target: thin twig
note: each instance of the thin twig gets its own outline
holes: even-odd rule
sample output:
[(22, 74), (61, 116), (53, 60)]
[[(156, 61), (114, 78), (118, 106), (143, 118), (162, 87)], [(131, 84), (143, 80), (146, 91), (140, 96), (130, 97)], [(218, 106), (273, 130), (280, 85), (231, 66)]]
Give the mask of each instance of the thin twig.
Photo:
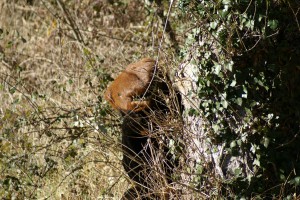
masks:
[(85, 45), (86, 43), (84, 41), (82, 34), (81, 34), (79, 29), (75, 22), (74, 21), (71, 17), (70, 14), (66, 8), (64, 4), (61, 0), (57, 0), (58, 5), (59, 5), (63, 12), (65, 16), (65, 18), (68, 22), (72, 29), (75, 35), (75, 36), (79, 42), (84, 44)]

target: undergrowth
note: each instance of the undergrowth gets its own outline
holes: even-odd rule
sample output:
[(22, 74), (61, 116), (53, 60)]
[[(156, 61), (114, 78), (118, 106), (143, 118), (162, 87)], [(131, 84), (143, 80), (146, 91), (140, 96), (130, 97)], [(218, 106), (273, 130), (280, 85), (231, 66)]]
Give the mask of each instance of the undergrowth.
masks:
[[(112, 111), (103, 99), (103, 93), (109, 82), (127, 65), (143, 57), (158, 58), (160, 64), (165, 66), (171, 80), (177, 75), (180, 62), (187, 58), (196, 67), (197, 87), (197, 97), (201, 102), (195, 109), (186, 111), (189, 115), (203, 117), (207, 123), (205, 129), (210, 140), (216, 145), (224, 144), (228, 155), (239, 156), (240, 151), (251, 154), (251, 175), (245, 176), (239, 169), (227, 179), (221, 179), (212, 172), (210, 163), (200, 163), (196, 169), (190, 169), (183, 164), (191, 157), (184, 154), (184, 148), (191, 144), (182, 144), (180, 130), (185, 126), (178, 111), (178, 103), (174, 96), (168, 102), (174, 111), (167, 123), (159, 123), (158, 134), (176, 132), (176, 137), (167, 135), (173, 156), (181, 163), (172, 177), (181, 187), (181, 191), (173, 191), (174, 197), (179, 198), (186, 193), (197, 199), (214, 198), (238, 198), (253, 199), (274, 198), (297, 199), (299, 195), (299, 124), (300, 120), (299, 57), (299, 3), (295, 1), (225, 0), (213, 1), (180, 0), (176, 1), (94, 0), (74, 1), (2, 0), (0, 6), (0, 198), (8, 199), (119, 199), (131, 184), (121, 165), (120, 130), (121, 119), (118, 113)], [(180, 182), (183, 175), (195, 175), (189, 184)]]

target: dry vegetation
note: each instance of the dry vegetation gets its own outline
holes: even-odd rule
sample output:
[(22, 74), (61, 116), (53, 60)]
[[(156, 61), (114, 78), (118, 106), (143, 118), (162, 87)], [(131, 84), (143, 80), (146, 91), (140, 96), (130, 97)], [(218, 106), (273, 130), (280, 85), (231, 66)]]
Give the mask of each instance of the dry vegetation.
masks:
[(116, 114), (109, 112), (108, 106), (102, 99), (103, 91), (114, 74), (131, 62), (141, 57), (154, 55), (158, 36), (161, 28), (159, 20), (152, 10), (144, 9), (144, 3), (137, 1), (125, 1), (95, 0), (73, 1), (2, 0), (0, 5), (0, 127), (0, 196), (4, 199), (118, 199), (129, 186), (120, 163), (121, 156), (119, 141), (119, 128), (120, 120)]
[[(150, 185), (153, 193), (169, 191), (172, 199), (299, 199), (300, 182), (299, 147), (300, 96), (299, 63), (300, 30), (299, 21), (300, 6), (298, 1), (258, 0), (231, 1), (165, 0), (84, 0), (80, 1), (58, 0), (0, 0), (0, 199), (120, 199), (122, 195), (132, 184), (122, 167), (121, 136), (120, 126), (123, 120), (117, 112), (113, 111), (103, 98), (103, 94), (108, 85), (124, 67), (144, 57), (158, 59), (164, 81), (172, 89), (175, 83), (181, 94), (182, 100), (179, 104), (173, 90), (168, 94), (159, 91), (152, 99), (163, 97), (163, 102), (167, 102), (169, 116), (157, 113), (148, 118), (153, 129), (148, 128), (159, 141), (155, 147), (163, 149), (168, 143), (168, 151), (178, 164), (171, 175), (172, 183), (167, 183), (161, 161), (167, 157), (165, 152), (154, 153), (150, 161), (152, 175), (157, 178)], [(185, 110), (179, 114), (181, 102)], [(170, 23), (164, 23), (168, 18)]]

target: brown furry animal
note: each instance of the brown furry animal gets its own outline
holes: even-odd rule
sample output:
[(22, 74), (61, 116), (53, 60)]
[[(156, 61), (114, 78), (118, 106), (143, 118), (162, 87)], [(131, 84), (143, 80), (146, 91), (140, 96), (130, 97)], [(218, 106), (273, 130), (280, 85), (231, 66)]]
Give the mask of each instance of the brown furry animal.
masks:
[[(169, 109), (163, 97), (171, 95), (166, 81), (160, 73), (156, 74), (155, 79), (153, 79), (155, 66), (155, 60), (144, 58), (138, 62), (128, 65), (124, 71), (115, 79), (105, 92), (105, 99), (117, 110), (123, 114), (123, 122), (121, 126), (122, 132), (122, 144), (123, 158), (122, 163), (124, 168), (130, 179), (136, 183), (134, 187), (125, 192), (122, 200), (142, 199), (140, 200), (160, 199), (152, 190), (153, 183), (157, 181), (152, 179), (159, 175), (159, 180), (164, 179), (170, 184), (172, 171), (176, 163), (169, 151), (167, 146), (160, 147), (158, 141), (162, 141), (161, 136), (156, 136), (151, 133), (158, 129), (157, 119), (163, 119), (169, 113)], [(156, 159), (159, 154), (162, 157), (161, 162), (162, 174), (154, 176), (154, 174), (157, 174), (152, 165), (152, 159)], [(134, 100), (142, 97), (146, 98), (139, 100)]]
[(132, 111), (137, 112), (145, 109), (150, 106), (150, 100), (134, 100), (135, 97), (139, 97), (145, 93), (152, 79), (153, 74), (155, 67), (155, 60), (149, 58), (145, 58), (137, 62), (129, 65), (128, 65), (124, 71), (119, 75), (107, 89), (105, 93), (105, 99), (111, 104), (113, 108), (125, 113)]

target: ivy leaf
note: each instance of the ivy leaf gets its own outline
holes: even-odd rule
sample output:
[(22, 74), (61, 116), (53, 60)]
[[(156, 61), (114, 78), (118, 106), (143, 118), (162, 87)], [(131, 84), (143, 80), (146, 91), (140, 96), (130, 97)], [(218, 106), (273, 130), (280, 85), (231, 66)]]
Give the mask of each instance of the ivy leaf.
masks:
[(240, 106), (241, 106), (243, 101), (242, 98), (237, 98), (235, 101), (235, 103), (239, 105)]
[(231, 0), (222, 0), (222, 3), (225, 5), (230, 5), (231, 4)]
[(219, 74), (221, 70), (221, 65), (217, 63), (215, 63), (214, 67), (214, 71), (216, 75), (220, 75)]
[(253, 165), (260, 166), (260, 161), (257, 159), (255, 159), (253, 163)]
[(219, 132), (220, 128), (221, 127), (217, 124), (213, 124), (212, 127), (215, 133)]
[(236, 80), (233, 80), (230, 85), (232, 87), (236, 86)]
[(295, 180), (295, 185), (298, 186), (300, 185), (300, 177), (297, 177), (293, 180)]
[(278, 20), (271, 20), (269, 21), (268, 22), (268, 26), (273, 30), (275, 30), (278, 26)]
[(230, 62), (225, 63), (225, 65), (224, 65), (226, 69), (228, 69), (231, 73), (233, 69), (233, 62), (232, 61)]
[(236, 147), (237, 143), (236, 145), (236, 141), (232, 141), (230, 144), (230, 148), (232, 148)]
[(228, 106), (228, 102), (226, 100), (222, 100), (224, 101), (221, 101), (222, 106), (226, 109)]
[(217, 22), (212, 22), (211, 21), (210, 26), (212, 29), (216, 29), (217, 25)]
[(253, 30), (254, 26), (254, 20), (248, 20), (245, 22), (245, 26), (250, 29)]
[(242, 169), (238, 168), (237, 167), (234, 171), (235, 176), (237, 177), (241, 175), (242, 171)]
[(247, 86), (243, 85), (243, 90), (244, 94), (242, 94), (242, 98), (247, 98), (247, 96), (248, 92), (246, 87)]
[(266, 149), (269, 145), (270, 141), (270, 139), (266, 137), (265, 137), (263, 139), (263, 144)]

